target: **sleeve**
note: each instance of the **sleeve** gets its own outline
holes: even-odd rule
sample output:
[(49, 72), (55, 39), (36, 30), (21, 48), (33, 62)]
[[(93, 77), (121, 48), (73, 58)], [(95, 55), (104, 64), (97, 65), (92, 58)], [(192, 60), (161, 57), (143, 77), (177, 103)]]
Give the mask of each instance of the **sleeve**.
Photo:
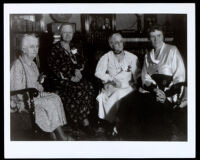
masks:
[[(24, 83), (26, 83), (25, 80), (25, 76), (24, 72), (23, 67), (20, 63), (17, 62), (19, 61), (16, 61), (11, 68), (10, 73), (10, 90), (13, 91), (17, 90), (24, 89), (26, 84)], [(16, 95), (18, 96), (13, 96), (12, 95), (11, 100), (20, 100), (24, 99), (22, 97), (22, 95)]]
[(11, 91), (20, 90), (20, 89), (24, 89), (26, 84), (24, 83), (26, 83), (25, 80), (25, 76), (24, 72), (23, 67), (20, 63), (16, 62), (16, 64), (15, 62), (11, 68), (10, 75), (10, 87)]
[(83, 51), (82, 48), (79, 47), (78, 50), (78, 54), (74, 56), (78, 57), (77, 58), (78, 66), (77, 64), (78, 69), (81, 69), (85, 67), (83, 66), (85, 66), (87, 62), (87, 58), (83, 55)]
[(173, 75), (173, 83), (175, 84), (180, 82), (184, 82), (185, 80), (185, 68), (183, 60), (180, 54), (178, 49), (177, 48), (176, 46), (173, 51), (174, 52), (173, 55), (172, 65)]
[(50, 54), (49, 53), (48, 60), (48, 66), (50, 70), (56, 77), (56, 78), (61, 79), (60, 70), (60, 65), (59, 65), (57, 60), (55, 59), (57, 59), (56, 54), (57, 56), (57, 49), (54, 45), (53, 47)]
[(156, 83), (151, 77), (148, 73), (147, 71), (148, 67), (148, 64), (147, 55), (146, 53), (144, 60), (144, 62), (141, 75), (142, 80), (142, 84), (143, 86), (147, 86), (148, 87), (152, 85), (156, 85)]
[(112, 78), (108, 73), (106, 73), (108, 65), (108, 59), (107, 55), (104, 55), (104, 56), (100, 58), (99, 63), (98, 61), (95, 73), (95, 76), (103, 81), (103, 83), (108, 83), (106, 82), (111, 81), (113, 80), (113, 76)]
[(141, 76), (141, 70), (139, 61), (137, 57), (135, 57), (131, 64), (131, 70), (133, 77), (135, 83), (137, 83), (138, 78)]

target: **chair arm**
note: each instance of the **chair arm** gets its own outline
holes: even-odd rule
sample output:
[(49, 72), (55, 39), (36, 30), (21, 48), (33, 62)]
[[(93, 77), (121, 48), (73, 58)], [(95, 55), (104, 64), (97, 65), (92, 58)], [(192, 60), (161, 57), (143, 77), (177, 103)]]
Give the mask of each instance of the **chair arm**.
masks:
[[(11, 93), (11, 96), (16, 96), (14, 95), (20, 94), (24, 96), (24, 97), (23, 99), (26, 107), (29, 111), (30, 113), (31, 111), (33, 115), (34, 113), (34, 106), (35, 108), (34, 104), (34, 100), (33, 97), (37, 97), (39, 93), (39, 91), (35, 88), (25, 88), (27, 89), (23, 89), (9, 92)], [(29, 96), (30, 103), (30, 107), (29, 104), (27, 102), (28, 98)]]
[(27, 89), (23, 89), (9, 92), (11, 93), (11, 97), (12, 96), (19, 94), (22, 94), (29, 93), (31, 97), (37, 97), (39, 93), (39, 91), (35, 88), (25, 88)]
[(182, 82), (172, 85), (170, 89), (165, 92), (165, 93), (167, 97), (172, 96), (176, 94), (180, 94), (181, 90), (182, 85), (183, 86), (186, 86), (188, 84), (185, 82)]

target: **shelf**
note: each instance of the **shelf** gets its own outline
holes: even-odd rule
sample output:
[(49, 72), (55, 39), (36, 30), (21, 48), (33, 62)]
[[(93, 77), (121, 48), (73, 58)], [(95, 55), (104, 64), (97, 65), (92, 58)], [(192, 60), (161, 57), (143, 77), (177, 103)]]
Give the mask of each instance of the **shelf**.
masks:
[[(146, 37), (142, 38), (123, 38), (125, 42), (150, 42), (149, 38), (144, 38)], [(166, 37), (165, 40), (167, 42), (171, 42), (175, 39), (172, 37)]]
[(41, 22), (42, 21), (37, 21), (35, 15), (12, 15), (11, 18), (11, 32), (16, 33), (29, 33), (36, 32), (38, 33), (43, 32), (43, 26)]

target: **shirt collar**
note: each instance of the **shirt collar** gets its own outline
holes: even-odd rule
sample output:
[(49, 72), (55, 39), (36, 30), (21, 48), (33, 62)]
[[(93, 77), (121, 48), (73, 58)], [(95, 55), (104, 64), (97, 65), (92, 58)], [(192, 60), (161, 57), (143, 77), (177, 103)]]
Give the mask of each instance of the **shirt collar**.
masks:
[(165, 45), (164, 41), (163, 43), (158, 56), (156, 60), (155, 57), (155, 52), (154, 54), (155, 50), (153, 49), (151, 50), (150, 55), (151, 61), (156, 64), (158, 64), (160, 60), (160, 57), (162, 53), (163, 49)]

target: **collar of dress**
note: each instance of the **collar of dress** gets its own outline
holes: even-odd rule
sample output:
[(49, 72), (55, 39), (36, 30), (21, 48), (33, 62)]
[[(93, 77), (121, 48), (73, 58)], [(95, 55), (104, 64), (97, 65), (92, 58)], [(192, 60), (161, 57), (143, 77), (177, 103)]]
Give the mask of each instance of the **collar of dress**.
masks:
[(158, 64), (160, 61), (160, 55), (161, 55), (165, 45), (164, 41), (163, 44), (161, 48), (158, 56), (156, 60), (155, 57), (155, 51), (153, 48), (150, 53), (150, 57), (151, 61), (155, 64)]
[(21, 56), (19, 58), (26, 64), (29, 66), (31, 66), (33, 63), (33, 61), (26, 58), (26, 59)]

